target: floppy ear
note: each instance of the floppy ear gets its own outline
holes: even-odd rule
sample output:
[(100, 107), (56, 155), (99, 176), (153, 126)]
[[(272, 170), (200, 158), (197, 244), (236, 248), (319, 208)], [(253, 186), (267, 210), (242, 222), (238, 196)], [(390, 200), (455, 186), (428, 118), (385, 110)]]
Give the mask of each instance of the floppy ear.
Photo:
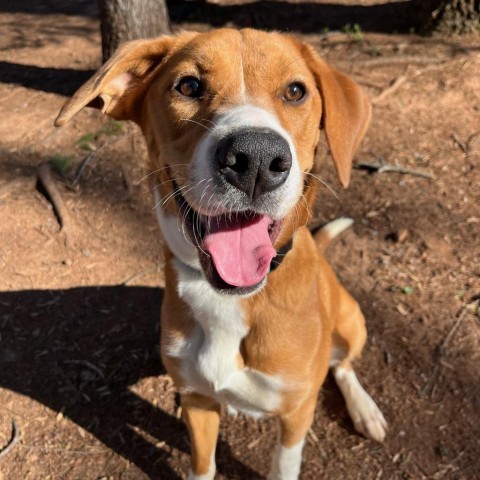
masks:
[(328, 65), (316, 52), (313, 47), (304, 44), (304, 50), (307, 63), (315, 78), (322, 100), (322, 124), (339, 179), (344, 188), (349, 185), (353, 156), (367, 130), (371, 116), (371, 104), (367, 96), (356, 82)]
[(153, 40), (139, 40), (126, 43), (119, 48), (115, 53), (88, 82), (83, 85), (63, 106), (55, 121), (55, 126), (60, 126), (66, 123), (76, 114), (87, 105), (100, 109), (106, 114), (118, 120), (131, 120), (139, 122), (140, 106), (136, 101), (149, 83), (155, 72), (169, 50), (173, 42), (172, 37), (161, 37)]

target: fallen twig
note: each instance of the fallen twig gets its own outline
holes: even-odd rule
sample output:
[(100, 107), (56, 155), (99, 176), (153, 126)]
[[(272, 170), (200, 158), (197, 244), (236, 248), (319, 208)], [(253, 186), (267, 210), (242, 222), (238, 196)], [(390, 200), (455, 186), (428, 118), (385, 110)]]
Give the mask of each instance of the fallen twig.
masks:
[(472, 142), (476, 139), (476, 137), (480, 135), (480, 131), (477, 131), (470, 135), (464, 143), (455, 132), (451, 134), (451, 136), (454, 141), (459, 147), (462, 151), (464, 153), (465, 157), (468, 157), (472, 151), (471, 146)]
[(408, 56), (400, 56), (396, 57), (383, 57), (366, 60), (362, 62), (359, 62), (362, 66), (371, 68), (380, 67), (391, 65), (420, 64), (437, 64), (446, 62), (449, 59), (441, 58), (430, 57)]
[(467, 144), (461, 141), (457, 134), (454, 131), (451, 136), (455, 143), (457, 144), (464, 154), (467, 154), (468, 150), (467, 148)]
[(7, 455), (14, 447), (18, 442), (20, 438), (20, 432), (15, 420), (12, 419), (12, 431), (11, 438), (6, 445), (6, 446), (1, 449), (0, 450), (0, 458), (1, 458)]
[(72, 182), (72, 186), (75, 187), (80, 179), (82, 175), (85, 168), (88, 164), (94, 157), (96, 153), (97, 152), (92, 152), (92, 153), (83, 158), (79, 166), (76, 171), (74, 178)]
[(393, 83), (388, 87), (383, 90), (380, 94), (373, 99), (372, 100), (372, 104), (377, 104), (384, 100), (387, 96), (393, 93), (397, 90), (398, 90), (401, 85), (407, 80), (407, 76), (406, 75), (402, 75), (398, 77), (397, 77)]
[(469, 310), (472, 304), (465, 304), (462, 308), (456, 319), (451, 326), (449, 330), (441, 343), (437, 347), (435, 350), (435, 365), (429, 380), (425, 385), (421, 391), (422, 396), (428, 392), (432, 392), (435, 390), (434, 386), (436, 381), (441, 364), (440, 360), (445, 353), (448, 346), (455, 332)]
[(67, 364), (78, 365), (85, 367), (89, 369), (98, 375), (100, 378), (105, 379), (105, 376), (103, 372), (96, 366), (90, 362), (85, 360), (65, 360), (63, 363)]
[(311, 439), (313, 443), (319, 443), (319, 441), (320, 441), (318, 437), (312, 429), (311, 427), (308, 431), (309, 438)]
[(89, 154), (85, 157), (84, 157), (76, 171), (71, 185), (75, 187), (79, 181), (82, 175), (85, 168), (96, 155), (100, 152), (107, 147), (120, 141), (127, 137), (129, 135), (122, 135), (108, 142), (105, 142), (94, 151)]
[(44, 188), (54, 209), (60, 225), (60, 229), (67, 237), (71, 226), (70, 215), (61, 195), (59, 192), (51, 175), (50, 163), (44, 162), (37, 167), (37, 177), (39, 181)]
[(139, 272), (128, 277), (122, 282), (120, 283), (124, 286), (128, 286), (129, 285), (135, 280), (143, 276), (153, 272), (158, 269), (158, 265), (155, 265)]
[(472, 153), (471, 145), (472, 143), (476, 138), (476, 137), (480, 135), (480, 131), (477, 131), (469, 136), (466, 142), (466, 151), (465, 153), (467, 157), (468, 157), (470, 153)]
[(354, 164), (354, 168), (361, 169), (365, 169), (375, 171), (380, 174), (381, 173), (392, 172), (405, 174), (409, 174), (425, 178), (432, 179), (436, 178), (432, 174), (425, 172), (420, 171), (413, 169), (386, 163), (381, 161), (376, 163), (364, 162), (358, 162)]
[(367, 87), (376, 89), (381, 91), (384, 88), (382, 84), (363, 79), (364, 78), (359, 78), (358, 74), (356, 77), (356, 82), (362, 85)]

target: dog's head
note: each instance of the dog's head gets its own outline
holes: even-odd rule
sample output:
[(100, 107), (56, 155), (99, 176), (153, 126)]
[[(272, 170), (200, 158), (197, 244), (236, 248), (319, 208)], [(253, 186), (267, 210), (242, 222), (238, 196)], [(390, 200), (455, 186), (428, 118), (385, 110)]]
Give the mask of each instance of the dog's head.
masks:
[(86, 105), (95, 106), (115, 119), (132, 120), (139, 124), (145, 136), (156, 174), (155, 190), (162, 229), (171, 250), (185, 264), (202, 269), (208, 281), (217, 289), (236, 294), (246, 294), (262, 287), (277, 249), (289, 240), (298, 226), (307, 222), (315, 194), (314, 159), (320, 129), (323, 128), (341, 184), (346, 187), (349, 182), (353, 155), (367, 129), (371, 111), (368, 99), (357, 84), (325, 63), (310, 46), (288, 36), (251, 30), (222, 29), (206, 33), (185, 33), (175, 36), (127, 43), (64, 105), (55, 123), (61, 126)]

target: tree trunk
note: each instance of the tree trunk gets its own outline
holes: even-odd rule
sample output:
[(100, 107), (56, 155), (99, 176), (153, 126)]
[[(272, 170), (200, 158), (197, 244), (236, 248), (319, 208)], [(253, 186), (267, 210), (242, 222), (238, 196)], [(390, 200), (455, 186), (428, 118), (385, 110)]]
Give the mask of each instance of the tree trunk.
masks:
[(476, 31), (480, 31), (480, 0), (417, 0), (418, 9), (416, 14), (419, 14), (417, 18), (421, 19), (418, 25), (419, 30), (427, 31), (431, 31), (435, 30), (444, 33), (467, 33)]
[(122, 42), (142, 38), (150, 38), (163, 34), (167, 34), (171, 33), (168, 12), (165, 0), (100, 0), (101, 24), (102, 46), (102, 53), (104, 62), (108, 59)]

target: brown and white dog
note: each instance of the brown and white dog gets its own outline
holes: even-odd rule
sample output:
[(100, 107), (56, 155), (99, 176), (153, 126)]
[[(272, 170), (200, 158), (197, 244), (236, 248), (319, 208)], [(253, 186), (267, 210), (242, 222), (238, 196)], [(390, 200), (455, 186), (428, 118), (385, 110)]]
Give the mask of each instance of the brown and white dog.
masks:
[(279, 418), (280, 433), (269, 479), (295, 479), (299, 476), (303, 443), (313, 418), (318, 392), (330, 367), (339, 386), (356, 429), (368, 437), (382, 442), (387, 427), (382, 413), (358, 381), (350, 362), (360, 354), (366, 338), (365, 321), (358, 305), (340, 284), (322, 255), (328, 241), (352, 222), (348, 219), (338, 219), (312, 235), (306, 226), (317, 191), (315, 151), (323, 128), (341, 184), (346, 188), (350, 178), (352, 157), (368, 127), (371, 110), (368, 99), (357, 84), (325, 63), (310, 46), (290, 36), (251, 30), (222, 29), (206, 33), (187, 33), (126, 44), (65, 104), (55, 123), (61, 126), (86, 105), (97, 106), (113, 118), (136, 121), (145, 136), (154, 173), (155, 206), (165, 241), (166, 284), (161, 316), (161, 346), (163, 362), (181, 392), (183, 417), (188, 425), (192, 448), (190, 479), (212, 479), (215, 474), (215, 452), (221, 408), (257, 416), (273, 414)]

